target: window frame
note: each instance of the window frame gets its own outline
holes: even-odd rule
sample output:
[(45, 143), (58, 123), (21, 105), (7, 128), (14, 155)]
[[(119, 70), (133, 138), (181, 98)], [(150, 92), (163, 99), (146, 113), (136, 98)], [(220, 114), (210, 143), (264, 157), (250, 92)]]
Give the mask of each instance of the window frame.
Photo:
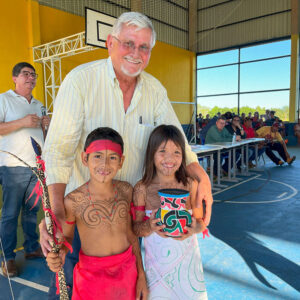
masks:
[[(198, 105), (198, 99), (210, 97), (224, 96), (233, 95), (237, 95), (237, 111), (240, 115), (240, 96), (244, 94), (255, 94), (260, 93), (271, 92), (290, 91), (290, 87), (288, 88), (272, 89), (254, 90), (242, 92), (241, 91), (240, 83), (241, 79), (241, 65), (246, 64), (283, 58), (291, 58), (291, 53), (287, 55), (282, 55), (264, 58), (258, 59), (249, 60), (245, 60), (241, 61), (241, 50), (246, 48), (251, 47), (259, 46), (265, 44), (270, 44), (276, 42), (285, 41), (289, 41), (292, 39), (289, 37), (284, 37), (286, 38), (277, 39), (269, 41), (264, 41), (256, 43), (238, 46), (239, 47), (234, 47), (213, 51), (202, 53), (196, 53), (196, 89), (195, 93), (196, 97), (196, 109)], [(198, 95), (198, 71), (200, 70), (221, 68), (227, 66), (231, 66), (236, 64), (238, 67), (238, 71), (237, 86), (238, 84), (237, 92), (229, 93), (210, 94), (202, 95)], [(228, 51), (232, 50), (238, 50), (238, 61), (234, 63), (230, 63), (219, 65), (198, 68), (198, 56), (206, 55), (221, 52)], [(198, 114), (197, 110), (196, 112), (197, 116)]]

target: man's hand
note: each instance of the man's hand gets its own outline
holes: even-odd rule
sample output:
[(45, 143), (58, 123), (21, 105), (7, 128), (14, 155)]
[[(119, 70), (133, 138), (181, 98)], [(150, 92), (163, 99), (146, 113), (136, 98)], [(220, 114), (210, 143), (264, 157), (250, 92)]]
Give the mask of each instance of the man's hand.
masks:
[(188, 173), (189, 173), (191, 177), (198, 178), (197, 194), (196, 201), (196, 208), (200, 208), (203, 209), (203, 200), (205, 203), (205, 209), (204, 222), (206, 226), (208, 226), (210, 222), (212, 210), (213, 199), (212, 195), (210, 178), (209, 177), (205, 171), (199, 164), (200, 163), (192, 163), (187, 166)]
[(41, 125), (41, 118), (40, 118), (35, 114), (29, 114), (24, 117), (25, 118), (20, 119), (22, 123), (23, 127), (28, 128), (39, 128)]
[[(46, 226), (45, 219), (42, 219), (39, 225), (40, 237), (40, 243), (44, 256), (47, 257), (48, 253), (52, 251), (52, 249), (51, 244), (54, 242), (52, 237), (48, 234)], [(63, 237), (62, 233), (58, 232), (57, 231), (56, 236), (57, 240), (63, 239)]]
[(241, 136), (239, 135), (236, 136), (236, 141), (241, 141)]
[(50, 118), (47, 114), (46, 116), (43, 116), (41, 120), (41, 124), (43, 128), (48, 129), (48, 128), (50, 124)]
[(205, 230), (206, 227), (203, 221), (201, 219), (201, 222), (197, 222), (195, 218), (193, 216), (192, 218), (192, 222), (190, 226), (185, 226), (184, 229), (188, 232), (186, 233), (181, 233), (180, 236), (175, 238), (177, 240), (178, 240), (182, 241), (191, 236), (194, 234), (197, 234)]
[(139, 274), (137, 279), (136, 288), (136, 299), (139, 300), (144, 300), (148, 299), (148, 290), (147, 286), (146, 277), (144, 273), (143, 274)]

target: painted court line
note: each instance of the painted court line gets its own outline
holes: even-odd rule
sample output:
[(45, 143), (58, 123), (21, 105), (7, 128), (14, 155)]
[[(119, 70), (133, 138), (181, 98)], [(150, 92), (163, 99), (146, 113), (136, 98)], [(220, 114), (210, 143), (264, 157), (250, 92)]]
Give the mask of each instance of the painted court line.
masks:
[[(258, 177), (262, 176), (260, 175), (261, 174), (257, 175), (246, 180), (238, 183), (236, 184), (221, 190), (214, 193), (213, 192), (213, 196), (214, 196), (220, 193), (233, 188), (245, 183), (257, 178)], [(217, 202), (221, 202), (221, 200), (213, 200)]]
[[(287, 192), (285, 192), (276, 197), (276, 199), (275, 200), (261, 201), (232, 201), (214, 200), (214, 202), (223, 202), (227, 203), (244, 204), (260, 204), (271, 203), (289, 200), (291, 198), (295, 196), (298, 192), (298, 190), (292, 186), (286, 183), (274, 180), (269, 180), (269, 182), (274, 182), (278, 184), (279, 185), (283, 185), (287, 187), (292, 191), (290, 194)], [(250, 179), (255, 179), (263, 181), (267, 181), (267, 179), (261, 178), (256, 178), (261, 175), (259, 175)], [(247, 180), (238, 184), (223, 190), (224, 191), (229, 189), (230, 188), (235, 187), (239, 185), (248, 181), (250, 180)], [(220, 192), (216, 192), (215, 194), (222, 192), (221, 190)]]
[[(48, 293), (49, 289), (48, 287), (32, 282), (18, 277), (12, 277), (14, 278), (10, 278), (10, 280), (24, 285), (29, 287), (32, 288), (42, 291), (46, 293)], [(0, 269), (0, 274), (3, 275), (2, 269), (1, 271)]]
[(281, 198), (287, 194), (287, 192), (282, 193), (281, 195), (277, 196), (277, 198)]

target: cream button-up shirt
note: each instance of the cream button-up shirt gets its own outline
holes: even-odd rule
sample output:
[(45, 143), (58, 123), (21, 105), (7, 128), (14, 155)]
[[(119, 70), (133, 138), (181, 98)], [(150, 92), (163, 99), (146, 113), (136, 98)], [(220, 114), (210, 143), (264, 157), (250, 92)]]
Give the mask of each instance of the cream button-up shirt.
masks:
[[(124, 151), (125, 159), (122, 169), (118, 172), (116, 179), (128, 181), (133, 185), (142, 178), (142, 172), (144, 157), (149, 136), (154, 127), (161, 124), (172, 124), (176, 126), (183, 132), (182, 128), (168, 99), (166, 90), (157, 79), (144, 71), (140, 75), (130, 105), (125, 113), (124, 111), (123, 96), (110, 58), (82, 65), (72, 70), (65, 78), (59, 90), (54, 107), (54, 111), (43, 152), (43, 156), (46, 164), (47, 184), (62, 183), (67, 184), (66, 194), (70, 192), (89, 180), (89, 170), (81, 163), (81, 155), (87, 135), (93, 130), (99, 127), (110, 127), (119, 132), (124, 141)], [(186, 141), (187, 163), (197, 162), (197, 158)]]

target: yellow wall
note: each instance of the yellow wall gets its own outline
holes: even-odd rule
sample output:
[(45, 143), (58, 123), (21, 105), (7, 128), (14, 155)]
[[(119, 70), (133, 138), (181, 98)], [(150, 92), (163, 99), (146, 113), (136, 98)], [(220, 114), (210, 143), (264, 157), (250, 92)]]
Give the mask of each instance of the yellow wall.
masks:
[[(85, 21), (83, 17), (78, 16), (45, 6), (39, 5), (37, 1), (31, 0), (14, 0), (10, 1), (1, 1), (0, 8), (3, 13), (0, 22), (3, 34), (1, 41), (0, 56), (2, 71), (0, 75), (0, 92), (3, 92), (10, 88), (13, 88), (11, 77), (11, 69), (17, 62), (26, 61), (33, 63), (32, 56), (32, 47), (59, 39), (85, 30)], [(195, 57), (194, 53), (159, 42), (158, 42), (153, 50), (151, 59), (146, 71), (155, 76), (166, 87), (170, 101), (193, 101), (194, 87), (193, 76), (193, 69)], [(97, 50), (62, 59), (62, 75), (63, 77), (72, 69), (76, 66), (83, 63), (107, 57), (107, 50), (103, 49)], [(177, 104), (173, 106), (182, 123), (189, 123), (192, 109), (192, 105), (179, 105)], [(39, 75), (37, 85), (34, 94), (39, 100), (44, 101), (43, 92), (43, 74), (41, 64), (36, 63), (35, 66)]]
[[(152, 51), (150, 62), (146, 70), (148, 72), (157, 78), (164, 86), (167, 90), (170, 101), (179, 102), (193, 102), (194, 98), (193, 71), (193, 65), (195, 58), (195, 54), (192, 52), (166, 44), (158, 41)], [(173, 107), (180, 121), (185, 124), (190, 123), (191, 114), (193, 110), (193, 105), (181, 104), (175, 104)]]
[(13, 66), (18, 62), (25, 61), (31, 62), (30, 50), (29, 23), (29, 17), (28, 13), (29, 5), (28, 1), (24, 0), (19, 0), (17, 1), (13, 0), (11, 1), (1, 1), (0, 6), (1, 15), (0, 22), (1, 33), (0, 46), (0, 63), (1, 67), (0, 78), (0, 93), (4, 92), (9, 89), (13, 89), (14, 85), (12, 81), (12, 74), (11, 74)]

